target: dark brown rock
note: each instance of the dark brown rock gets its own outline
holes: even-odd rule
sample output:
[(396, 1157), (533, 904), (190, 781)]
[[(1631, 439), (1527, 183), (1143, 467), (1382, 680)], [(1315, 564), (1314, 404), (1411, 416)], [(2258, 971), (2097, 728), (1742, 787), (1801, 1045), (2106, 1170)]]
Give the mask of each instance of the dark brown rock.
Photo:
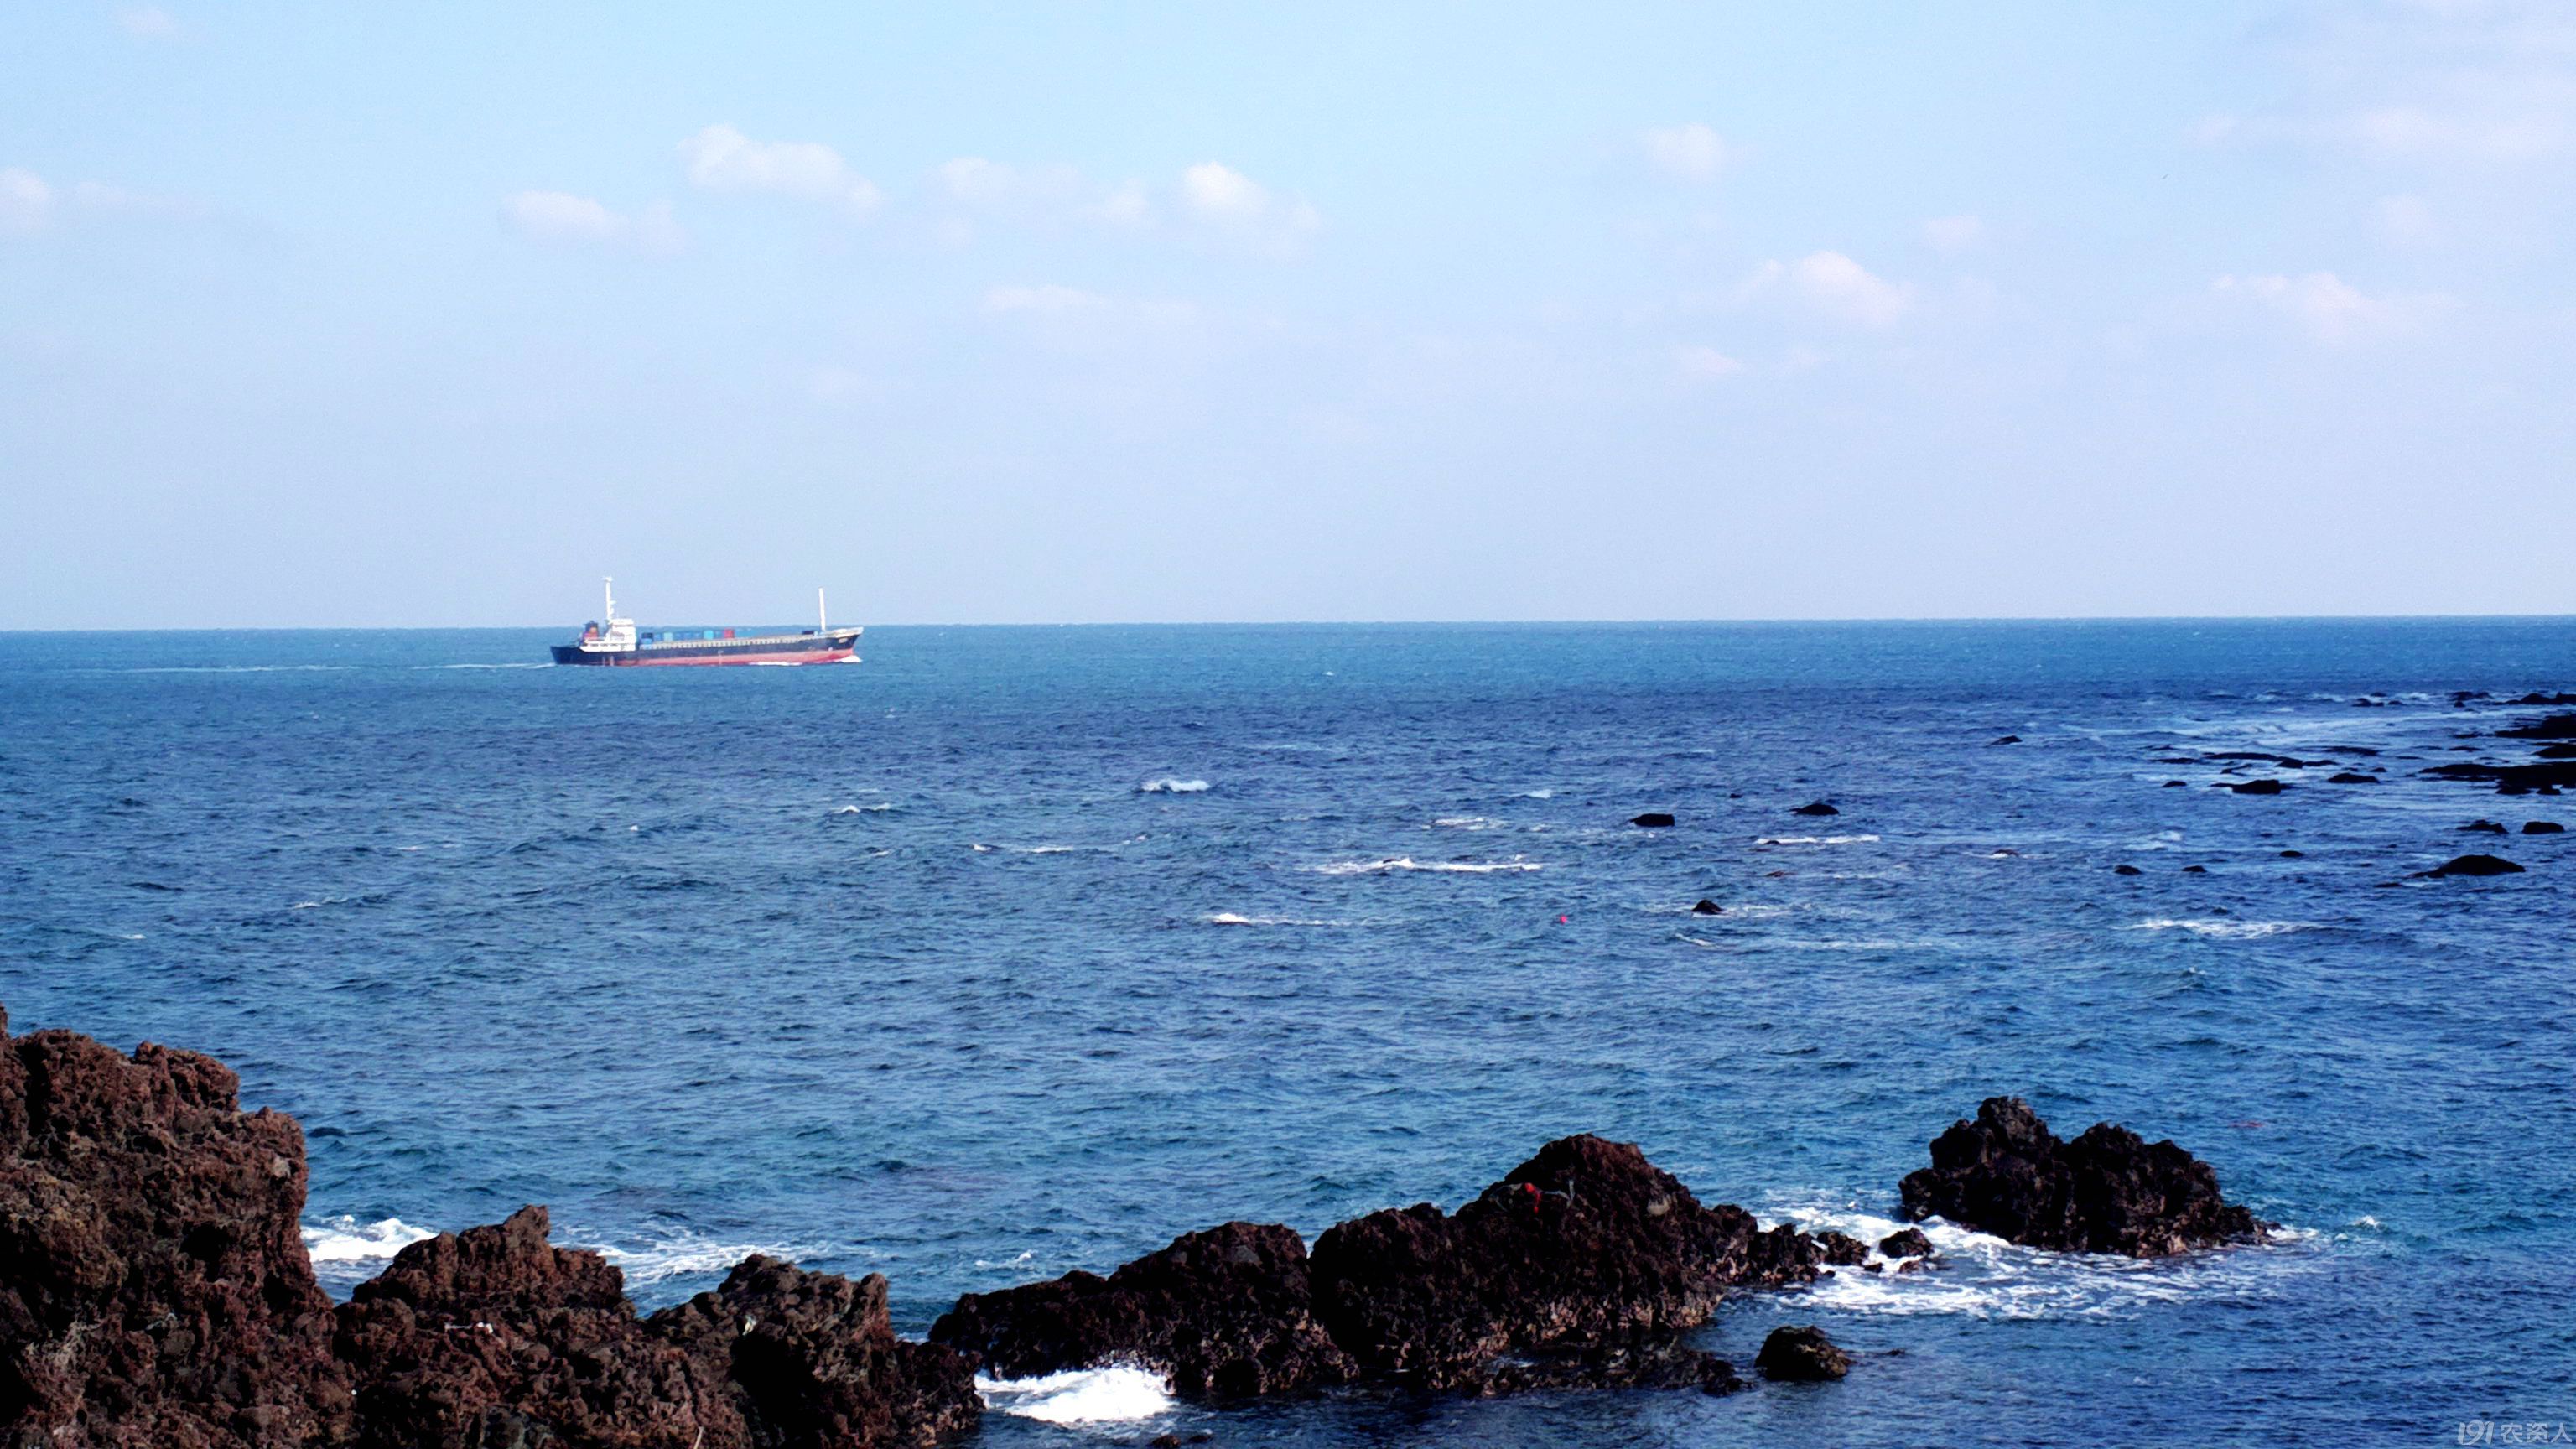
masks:
[(2482, 853), (2461, 855), (2421, 875), (2430, 878), (2457, 877), (2484, 877), (2523, 873), (2525, 868), (2509, 860)]
[(1423, 1387), (1485, 1392), (1512, 1379), (1511, 1362), (1538, 1357), (1573, 1368), (1633, 1358), (1632, 1345), (1661, 1340), (1704, 1322), (1730, 1289), (1812, 1281), (1828, 1248), (1786, 1226), (1763, 1232), (1750, 1214), (1731, 1206), (1703, 1207), (1679, 1181), (1653, 1167), (1636, 1147), (1586, 1135), (1556, 1141), (1450, 1216), (1431, 1204), (1380, 1212), (1336, 1226), (1319, 1238), (1311, 1264), (1317, 1313), (1336, 1342), (1364, 1368)]
[(2071, 1142), (2061, 1142), (2021, 1099), (1996, 1097), (1982, 1103), (1975, 1122), (1958, 1121), (1931, 1144), (1932, 1165), (1904, 1178), (1900, 1194), (1906, 1216), (1915, 1220), (1934, 1216), (2030, 1246), (2151, 1257), (2257, 1238), (2264, 1226), (2244, 1208), (2223, 1201), (2214, 1170), (2168, 1140), (2149, 1145), (2128, 1129), (2100, 1122)]
[(288, 1445), (342, 1441), (350, 1431), (350, 1388), (327, 1352), (331, 1308), (310, 1269), (298, 1226), (308, 1180), (300, 1128), (274, 1111), (240, 1112), (236, 1075), (212, 1058), (144, 1043), (131, 1056), (65, 1030), (8, 1038), (0, 1012), (0, 1352), (0, 1432), (11, 1445), (156, 1446)]
[(977, 1355), (994, 1374), (1022, 1377), (1114, 1362), (1139, 1363), (1169, 1376), (1176, 1392), (1197, 1397), (1243, 1397), (1342, 1383), (1357, 1369), (1315, 1318), (1306, 1248), (1289, 1227), (1235, 1222), (1185, 1236), (1105, 1277), (1080, 1271), (1052, 1281), (992, 1293), (967, 1295), (932, 1327), (931, 1339)]
[(1878, 1245), (1878, 1252), (1885, 1258), (1894, 1259), (1929, 1255), (1933, 1250), (1930, 1240), (1919, 1228), (1905, 1228), (1882, 1239)]
[(1775, 1330), (1767, 1337), (1755, 1360), (1756, 1369), (1766, 1378), (1784, 1382), (1827, 1382), (1844, 1378), (1853, 1362), (1848, 1354), (1830, 1342), (1818, 1327), (1811, 1326), (1785, 1326)]
[(1723, 908), (1711, 899), (1703, 898), (1692, 907), (1692, 914), (1702, 916), (1714, 916), (1724, 914)]

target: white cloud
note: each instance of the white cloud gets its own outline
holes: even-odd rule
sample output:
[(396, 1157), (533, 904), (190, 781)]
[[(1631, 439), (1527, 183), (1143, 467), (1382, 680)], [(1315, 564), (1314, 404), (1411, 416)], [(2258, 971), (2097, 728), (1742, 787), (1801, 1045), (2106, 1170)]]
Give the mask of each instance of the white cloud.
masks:
[(1921, 226), (1922, 235), (1928, 244), (1945, 254), (1956, 253), (1974, 246), (1983, 239), (1985, 232), (1984, 224), (1977, 216), (1964, 214), (1925, 220)]
[(844, 209), (855, 215), (864, 215), (878, 206), (882, 195), (870, 181), (854, 172), (836, 150), (819, 142), (755, 141), (730, 124), (713, 124), (680, 143), (679, 152), (692, 185), (715, 191), (776, 193)]
[(1185, 168), (1181, 182), (1181, 200), (1188, 213), (1209, 226), (1272, 252), (1290, 251), (1320, 225), (1320, 217), (1310, 205), (1275, 198), (1268, 189), (1232, 168), (1211, 160)]
[(160, 41), (178, 39), (183, 32), (179, 24), (165, 9), (150, 5), (132, 5), (119, 8), (115, 13), (117, 24), (128, 36), (145, 41)]
[(1114, 188), (1098, 200), (1079, 208), (1077, 214), (1085, 219), (1118, 229), (1141, 229), (1152, 224), (1156, 213), (1142, 182), (1130, 180)]
[(51, 221), (55, 203), (53, 189), (42, 177), (31, 171), (19, 168), (0, 169), (0, 234), (28, 235), (44, 229)]
[(672, 217), (668, 203), (655, 202), (629, 217), (594, 199), (560, 191), (524, 190), (503, 199), (503, 215), (521, 234), (540, 242), (620, 246), (663, 255), (684, 247), (686, 236)]
[(1791, 263), (1767, 262), (1738, 290), (1739, 300), (1751, 300), (1767, 294), (1784, 294), (1816, 314), (1841, 322), (1874, 328), (1891, 327), (1913, 308), (1912, 287), (1882, 279), (1842, 253), (1822, 250)]
[(1672, 355), (1675, 366), (1687, 378), (1697, 381), (1717, 381), (1743, 373), (1748, 366), (1744, 362), (1705, 345), (1685, 345), (1674, 347)]
[(1646, 130), (1641, 137), (1642, 148), (1650, 165), (1666, 178), (1693, 184), (1710, 183), (1726, 165), (1742, 156), (1741, 148), (1730, 145), (1708, 125), (1696, 122), (1672, 127)]
[(2450, 298), (2436, 294), (2370, 296), (2330, 272), (2318, 271), (2295, 277), (2280, 274), (2224, 275), (2212, 282), (2213, 293), (2243, 299), (2293, 320), (2321, 342), (2345, 342), (2369, 335), (2411, 330), (2449, 309)]

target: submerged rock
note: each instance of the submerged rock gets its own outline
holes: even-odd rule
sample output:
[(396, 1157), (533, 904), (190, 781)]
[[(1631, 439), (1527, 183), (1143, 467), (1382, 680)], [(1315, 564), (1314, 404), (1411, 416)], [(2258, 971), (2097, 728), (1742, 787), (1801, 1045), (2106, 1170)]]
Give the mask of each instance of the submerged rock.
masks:
[(2498, 737), (2551, 740), (2576, 740), (2576, 714), (2554, 714), (2532, 723), (2500, 729), (2494, 732)]
[(1169, 1377), (1176, 1392), (1193, 1397), (1243, 1397), (1341, 1383), (1354, 1376), (1355, 1366), (1315, 1318), (1308, 1260), (1302, 1239), (1289, 1227), (1234, 1222), (1182, 1237), (1104, 1278), (1081, 1270), (1049, 1282), (964, 1297), (931, 1328), (931, 1340), (974, 1353), (992, 1373), (1012, 1379), (1116, 1362), (1137, 1362)]
[(1754, 1362), (1757, 1369), (1767, 1379), (1785, 1382), (1824, 1382), (1842, 1379), (1848, 1372), (1852, 1361), (1850, 1355), (1830, 1342), (1819, 1328), (1809, 1325), (1777, 1328), (1767, 1337)]
[(2021, 743), (2021, 737), (2015, 734), (2007, 734), (1995, 738), (1988, 743), (1993, 746), (2011, 745)]
[(1975, 1122), (1958, 1121), (1931, 1144), (1932, 1166), (1907, 1175), (1900, 1189), (1904, 1213), (1913, 1220), (1936, 1216), (2028, 1246), (2151, 1257), (2257, 1238), (2264, 1226), (2247, 1209), (2223, 1201), (2214, 1170), (2168, 1140), (2150, 1144), (2126, 1128), (2099, 1122), (2070, 1143), (2057, 1139), (2024, 1100), (1999, 1096), (1982, 1102)]
[(1723, 908), (1711, 899), (1703, 898), (1694, 904), (1690, 912), (1698, 916), (1714, 916), (1724, 914)]
[(2473, 853), (2457, 857), (2422, 874), (2427, 879), (2458, 876), (2477, 877), (2497, 876), (2524, 872), (2524, 867), (2504, 858), (2482, 853)]
[(2114, 873), (2123, 876), (2137, 876), (2143, 874), (2141, 868), (2125, 863), (2114, 866)]
[(2481, 818), (2459, 828), (2461, 833), (2486, 833), (2501, 835), (2508, 833), (2506, 827), (2499, 823)]
[(2288, 788), (2279, 780), (2270, 778), (2261, 778), (2230, 785), (2231, 792), (2243, 795), (2278, 795)]
[(2382, 783), (2379, 777), (2361, 772), (2343, 771), (2328, 777), (2328, 784), (2363, 784), (2374, 785)]
[(1632, 818), (1631, 825), (1643, 828), (1666, 828), (1674, 826), (1676, 821), (1672, 814), (1661, 812), (1647, 812)]
[(2531, 820), (2525, 822), (2521, 828), (2521, 833), (2525, 835), (2537, 835), (2563, 833), (2566, 827), (2561, 823), (2544, 820)]
[(1827, 801), (1817, 800), (1797, 808), (1790, 813), (1802, 816), (1819, 817), (1837, 816), (1841, 813), (1834, 805)]

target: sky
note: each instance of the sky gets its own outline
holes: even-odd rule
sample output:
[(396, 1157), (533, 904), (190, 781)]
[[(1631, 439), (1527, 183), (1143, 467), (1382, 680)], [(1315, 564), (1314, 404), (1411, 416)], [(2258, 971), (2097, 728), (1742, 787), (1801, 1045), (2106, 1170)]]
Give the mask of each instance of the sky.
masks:
[(0, 3), (0, 628), (573, 625), (596, 614), (602, 575), (646, 624), (792, 621), (823, 585), (850, 623), (2576, 613), (2576, 6), (2472, 0), (2323, 4), (374, 5)]

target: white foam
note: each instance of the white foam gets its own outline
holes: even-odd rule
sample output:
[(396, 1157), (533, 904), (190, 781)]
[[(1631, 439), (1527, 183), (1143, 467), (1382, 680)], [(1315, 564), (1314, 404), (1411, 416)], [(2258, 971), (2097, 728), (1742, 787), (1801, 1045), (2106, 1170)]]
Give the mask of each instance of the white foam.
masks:
[(1828, 845), (1878, 842), (1880, 838), (1876, 833), (1833, 836), (1758, 837), (1755, 845)]
[(1552, 789), (1540, 788), (1523, 792), (1523, 798), (1544, 800), (1553, 798), (1555, 793)]
[(829, 1251), (812, 1244), (721, 1242), (685, 1228), (675, 1228), (656, 1236), (621, 1244), (589, 1241), (578, 1229), (558, 1235), (561, 1243), (593, 1250), (622, 1271), (629, 1286), (655, 1283), (677, 1277), (723, 1273), (755, 1254), (794, 1261), (819, 1256)]
[(838, 807), (830, 813), (837, 815), (889, 812), (895, 808), (890, 802), (880, 802), (865, 805), (851, 804)]
[(408, 1245), (436, 1236), (433, 1230), (417, 1227), (391, 1217), (368, 1223), (346, 1214), (301, 1225), (301, 1234), (309, 1259), (316, 1264), (356, 1263), (390, 1259)]
[(1337, 927), (1349, 925), (1345, 921), (1321, 919), (1247, 916), (1230, 912), (1218, 912), (1201, 918), (1205, 924), (1235, 926)]
[(1431, 823), (1433, 828), (1473, 830), (1485, 830), (1503, 827), (1503, 822), (1480, 816), (1439, 817)]
[(1306, 868), (1312, 873), (1337, 876), (1402, 872), (1469, 873), (1473, 874), (1528, 872), (1544, 869), (1542, 864), (1519, 860), (1483, 863), (1461, 862), (1418, 862), (1407, 856), (1370, 861), (1339, 862)]
[(1175, 1407), (1165, 1378), (1148, 1370), (1122, 1365), (1086, 1370), (1071, 1370), (1017, 1381), (977, 1377), (974, 1385), (988, 1407), (1005, 1414), (1056, 1424), (1129, 1422), (1158, 1417)]
[[(2313, 1261), (2303, 1256), (2249, 1249), (2220, 1249), (2153, 1260), (2026, 1248), (1937, 1219), (1910, 1224), (1847, 1207), (1792, 1206), (1786, 1215), (1805, 1231), (1837, 1230), (1872, 1244), (1905, 1226), (1917, 1227), (1930, 1239), (1941, 1268), (1899, 1274), (1891, 1261), (1872, 1251), (1869, 1258), (1881, 1271), (1841, 1266), (1806, 1290), (1807, 1300), (1821, 1307), (1859, 1314), (1911, 1315), (1949, 1313), (1984, 1319), (2121, 1318), (2155, 1305), (2215, 1294), (2267, 1296), (2282, 1275)], [(2274, 1247), (2295, 1250), (2315, 1235), (2285, 1229), (2270, 1235)]]
[(1138, 786), (1140, 793), (1198, 793), (1208, 791), (1212, 786), (1204, 779), (1159, 778), (1146, 781)]
[(2179, 929), (2194, 935), (2220, 939), (2255, 939), (2315, 928), (2313, 923), (2277, 921), (2248, 921), (2207, 919), (2154, 918), (2122, 929), (2157, 931)]

